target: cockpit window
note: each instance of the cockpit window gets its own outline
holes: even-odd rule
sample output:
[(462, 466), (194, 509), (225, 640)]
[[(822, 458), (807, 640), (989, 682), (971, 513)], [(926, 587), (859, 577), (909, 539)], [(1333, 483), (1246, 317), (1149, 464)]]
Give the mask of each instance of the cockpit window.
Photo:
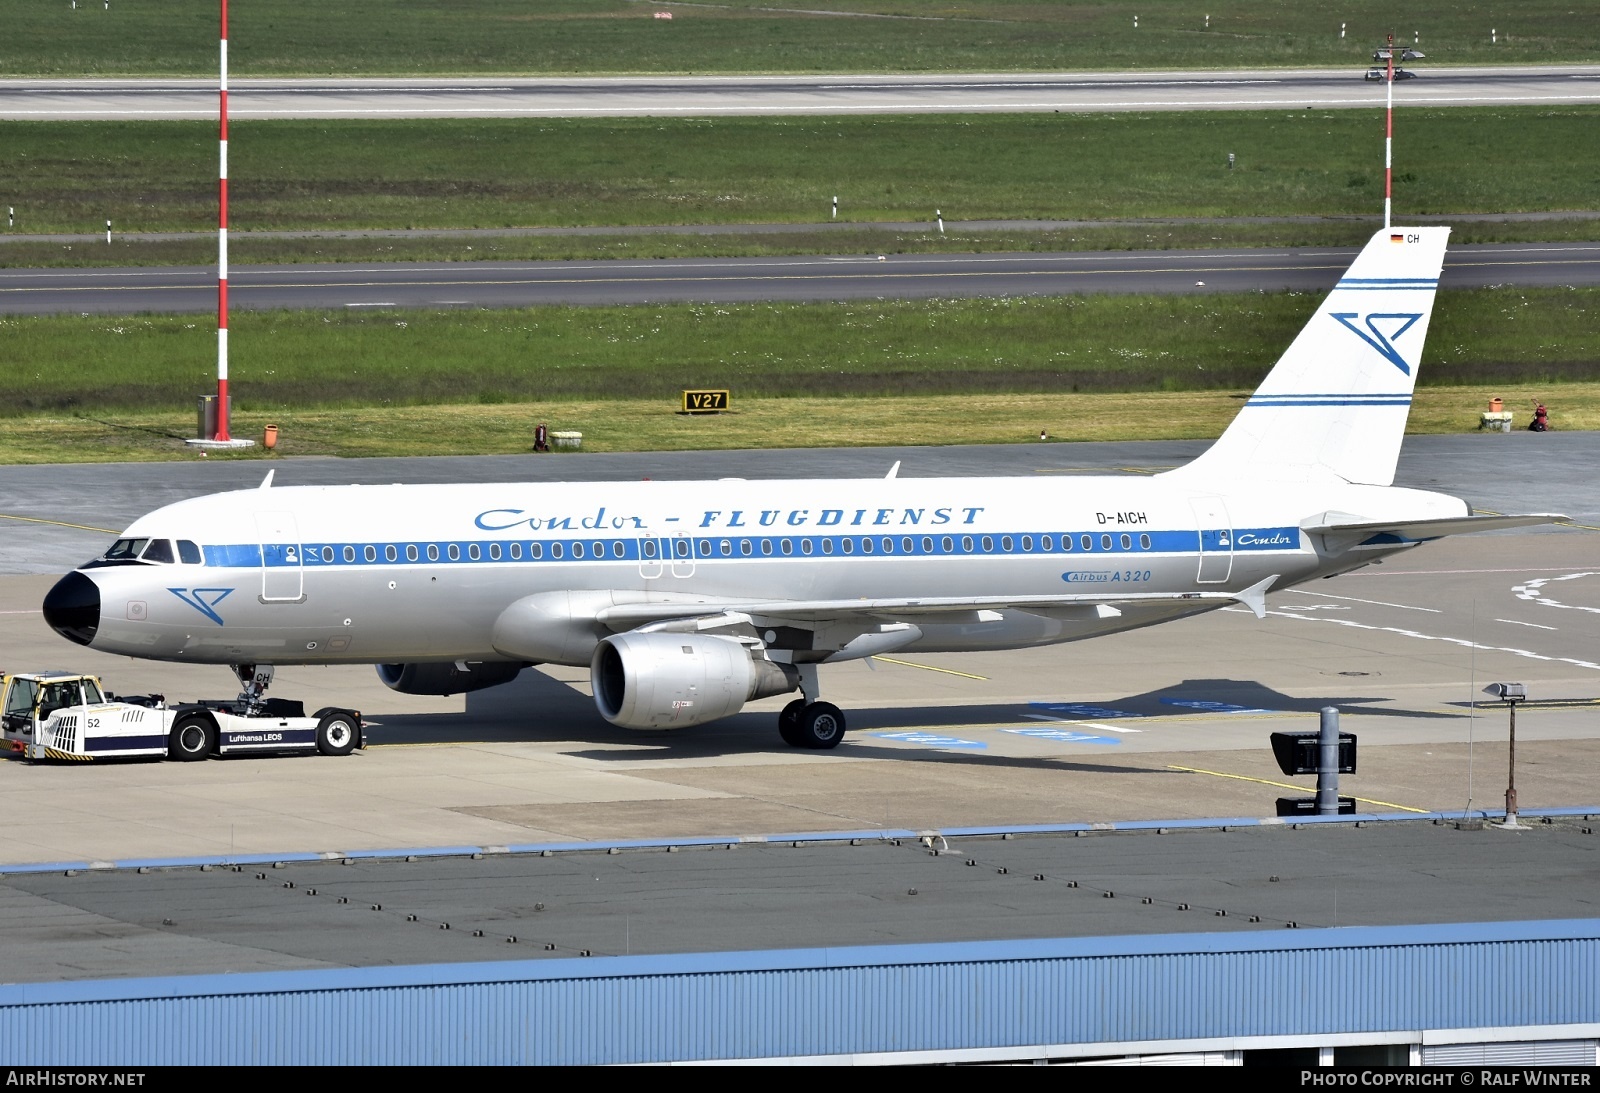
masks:
[(177, 544), (180, 560), (183, 564), (202, 564), (203, 560), (202, 551), (196, 543), (186, 540), (179, 540)]
[(174, 563), (175, 558), (171, 541), (164, 539), (152, 539), (141, 555), (141, 560), (154, 563), (170, 564)]
[(116, 541), (103, 557), (108, 561), (132, 561), (137, 559), (150, 541), (147, 539), (120, 539)]

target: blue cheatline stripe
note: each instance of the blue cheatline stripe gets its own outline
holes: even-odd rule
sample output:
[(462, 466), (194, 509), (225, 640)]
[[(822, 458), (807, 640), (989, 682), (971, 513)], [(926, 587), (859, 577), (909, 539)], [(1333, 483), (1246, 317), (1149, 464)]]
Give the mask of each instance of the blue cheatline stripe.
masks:
[(263, 562), (259, 544), (237, 544), (235, 545), (208, 545), (203, 548), (206, 565), (220, 568), (257, 567)]
[(1317, 400), (1335, 403), (1352, 400), (1363, 401), (1369, 400), (1400, 401), (1411, 402), (1413, 396), (1406, 392), (1361, 392), (1339, 393), (1293, 392), (1285, 392), (1273, 394), (1256, 394), (1247, 401), (1260, 403), (1287, 400)]
[(1334, 286), (1339, 289), (1372, 290), (1415, 290), (1436, 288), (1439, 280), (1435, 278), (1343, 278)]
[[(970, 534), (822, 535), (697, 537), (677, 540), (645, 539), (466, 540), (377, 542), (303, 543), (297, 558), (281, 546), (267, 551), (265, 568), (325, 568), (448, 565), (587, 563), (601, 562), (659, 566), (729, 560), (837, 560), (888, 557), (1063, 557), (1130, 556), (1193, 553), (1196, 543), (1197, 529), (1146, 531), (1135, 528), (1127, 530)], [(1235, 549), (1298, 549), (1298, 527), (1234, 528), (1236, 540), (1250, 539), (1253, 544)], [(207, 565), (223, 568), (262, 568), (260, 547), (245, 545), (206, 545)], [(685, 543), (686, 554), (674, 553), (677, 542)]]
[(1268, 400), (1251, 399), (1246, 403), (1246, 407), (1264, 408), (1292, 406), (1327, 407), (1372, 406), (1410, 406), (1412, 401), (1410, 398), (1394, 398), (1380, 399), (1374, 398), (1341, 400), (1279, 397)]

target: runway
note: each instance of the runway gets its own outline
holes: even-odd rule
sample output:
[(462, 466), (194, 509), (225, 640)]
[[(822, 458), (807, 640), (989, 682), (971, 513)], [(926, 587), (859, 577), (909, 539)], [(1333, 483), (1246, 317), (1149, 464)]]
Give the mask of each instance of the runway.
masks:
[[(844, 256), (577, 262), (236, 266), (230, 270), (230, 306), (236, 310), (335, 308), (516, 307), (544, 304), (585, 305), (1047, 295), (1082, 293), (1200, 293), (1330, 289), (1358, 252), (1356, 247), (1203, 251), (1085, 252), (1042, 254)], [(154, 267), (117, 269), (0, 270), (0, 314), (206, 312), (216, 308), (215, 268)], [(1449, 249), (1440, 285), (1448, 288), (1600, 285), (1600, 243), (1469, 244)]]
[[(1519, 790), (1524, 809), (1590, 803), (1600, 754), (1600, 566), (1595, 565), (1600, 502), (1587, 470), (1600, 454), (1600, 433), (1411, 437), (1402, 456), (1400, 483), (1466, 495), (1484, 511), (1569, 511), (1578, 525), (1453, 538), (1313, 587), (1272, 593), (1266, 620), (1235, 609), (1088, 642), (1024, 652), (885, 658), (824, 669), (823, 693), (846, 710), (853, 732), (835, 752), (797, 752), (780, 744), (771, 721), (782, 699), (762, 700), (731, 719), (675, 733), (634, 733), (607, 725), (594, 710), (581, 669), (528, 670), (514, 683), (463, 697), (424, 699), (386, 691), (369, 668), (283, 668), (273, 693), (363, 710), (373, 746), (348, 759), (296, 758), (46, 766), (0, 763), (0, 790), (12, 807), (6, 860), (46, 862), (448, 846), (487, 847), (554, 841), (705, 836), (1270, 815), (1277, 796), (1309, 793), (1309, 781), (1280, 775), (1265, 746), (1270, 731), (1314, 729), (1320, 708), (1335, 704), (1361, 742), (1360, 770), (1344, 786), (1369, 809), (1394, 812), (1495, 807), (1505, 786), (1504, 714), (1471, 706), (1488, 680), (1525, 681), (1534, 700), (1518, 717)], [(13, 669), (67, 667), (100, 672), (112, 690), (186, 697), (232, 692), (223, 669), (140, 662), (82, 651), (47, 632), (37, 609), (52, 576), (99, 552), (132, 516), (181, 497), (260, 482), (261, 464), (183, 464), (0, 468), (0, 566), (0, 664)], [(1148, 473), (1185, 460), (1200, 443), (351, 461), (281, 460), (277, 483), (749, 477), (880, 475), (897, 458), (905, 475)]]
[[(907, 113), (1306, 109), (1374, 107), (1384, 102), (1383, 83), (1363, 80), (1364, 67), (1346, 69), (913, 76), (858, 75), (709, 77), (321, 79), (230, 79), (230, 116), (236, 119), (784, 115)], [(0, 120), (210, 119), (216, 115), (216, 79), (33, 79), (0, 81)], [(1401, 106), (1477, 106), (1591, 103), (1600, 101), (1600, 65), (1451, 68), (1418, 64), (1421, 78), (1396, 84), (1394, 101)]]

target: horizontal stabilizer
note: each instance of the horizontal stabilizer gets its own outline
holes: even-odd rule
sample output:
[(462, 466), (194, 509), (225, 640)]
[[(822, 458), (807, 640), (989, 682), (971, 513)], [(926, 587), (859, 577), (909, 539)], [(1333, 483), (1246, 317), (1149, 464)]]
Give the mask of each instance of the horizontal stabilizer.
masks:
[(1565, 514), (1538, 514), (1486, 515), (1400, 521), (1344, 522), (1328, 523), (1301, 527), (1307, 533), (1349, 537), (1351, 544), (1379, 536), (1390, 536), (1401, 541), (1419, 542), (1451, 535), (1563, 522), (1569, 519)]

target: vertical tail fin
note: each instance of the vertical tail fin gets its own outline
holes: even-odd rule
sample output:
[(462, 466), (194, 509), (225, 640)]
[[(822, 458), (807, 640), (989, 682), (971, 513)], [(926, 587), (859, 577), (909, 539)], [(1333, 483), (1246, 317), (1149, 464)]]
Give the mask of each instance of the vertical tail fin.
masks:
[(1450, 229), (1445, 227), (1388, 228), (1375, 234), (1219, 440), (1181, 473), (1200, 472), (1279, 481), (1341, 480), (1374, 485), (1392, 484)]

